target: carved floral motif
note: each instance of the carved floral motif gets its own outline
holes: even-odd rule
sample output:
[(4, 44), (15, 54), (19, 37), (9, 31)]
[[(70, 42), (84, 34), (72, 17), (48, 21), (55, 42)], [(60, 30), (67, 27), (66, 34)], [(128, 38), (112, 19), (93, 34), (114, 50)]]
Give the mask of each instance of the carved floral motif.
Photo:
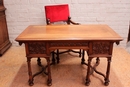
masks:
[(93, 54), (109, 54), (110, 48), (110, 43), (108, 42), (93, 42), (93, 48), (92, 46)]
[(28, 49), (30, 54), (44, 54), (46, 52), (45, 43), (39, 42), (40, 43), (36, 42), (30, 42), (32, 43), (28, 43)]

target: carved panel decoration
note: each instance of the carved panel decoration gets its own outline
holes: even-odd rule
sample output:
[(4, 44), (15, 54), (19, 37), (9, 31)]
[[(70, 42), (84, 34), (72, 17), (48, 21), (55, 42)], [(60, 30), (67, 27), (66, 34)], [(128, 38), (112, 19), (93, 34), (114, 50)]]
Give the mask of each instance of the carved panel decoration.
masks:
[(42, 54), (46, 53), (46, 44), (42, 42), (37, 43), (39, 42), (30, 42), (32, 43), (28, 43), (28, 49), (30, 54)]
[(58, 43), (54, 42), (49, 45), (51, 46), (71, 46), (69, 47), (74, 46), (88, 46), (88, 42), (79, 43), (67, 42), (60, 42), (62, 43), (56, 42)]
[(93, 42), (92, 46), (93, 54), (109, 54), (110, 48), (110, 43), (108, 42)]

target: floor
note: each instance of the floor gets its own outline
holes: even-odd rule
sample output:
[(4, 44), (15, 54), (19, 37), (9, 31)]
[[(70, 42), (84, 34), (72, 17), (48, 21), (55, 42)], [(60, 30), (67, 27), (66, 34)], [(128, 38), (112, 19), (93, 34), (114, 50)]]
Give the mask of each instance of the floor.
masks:
[[(1, 58), (0, 56), (0, 87), (30, 87), (28, 84), (28, 74), (25, 54), (25, 50), (24, 47), (16, 47), (12, 46)], [(59, 64), (53, 65), (51, 67), (52, 71), (52, 86), (50, 87), (87, 87), (84, 85), (85, 81), (85, 78), (86, 74), (87, 66), (83, 65), (80, 64), (81, 60), (81, 58), (79, 58), (77, 54), (72, 53), (60, 55), (60, 57), (61, 59)], [(130, 54), (124, 48), (118, 47), (114, 47), (113, 51), (113, 55), (111, 65), (110, 82), (108, 87), (130, 87), (130, 64)], [(94, 73), (91, 77), (91, 82), (89, 86), (88, 87), (105, 87), (103, 84), (104, 81), (102, 76), (101, 76), (96, 73)], [(41, 74), (34, 78), (34, 85), (31, 87), (49, 87), (46, 85), (47, 77), (47, 76), (43, 74)], [(96, 68), (99, 70), (103, 72), (105, 70), (106, 64), (106, 58), (101, 58), (101, 64)], [(35, 57), (32, 61), (33, 72), (35, 72), (39, 70), (40, 69), (37, 65), (36, 63), (36, 59)], [(43, 57), (42, 60), (43, 65), (46, 64), (45, 60)], [(86, 56), (85, 55), (87, 61), (87, 54)], [(93, 65), (95, 62), (96, 61), (93, 61)]]

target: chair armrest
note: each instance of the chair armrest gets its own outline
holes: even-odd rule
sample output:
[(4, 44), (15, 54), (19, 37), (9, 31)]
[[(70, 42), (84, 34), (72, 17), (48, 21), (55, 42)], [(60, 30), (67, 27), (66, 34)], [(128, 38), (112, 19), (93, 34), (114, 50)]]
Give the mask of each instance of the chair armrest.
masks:
[(75, 25), (79, 25), (81, 23), (77, 23), (71, 20), (70, 19), (70, 23), (71, 23)]
[(79, 25), (81, 23), (77, 23), (71, 20), (71, 17), (68, 17), (68, 19), (67, 24), (71, 24), (70, 23), (75, 25)]

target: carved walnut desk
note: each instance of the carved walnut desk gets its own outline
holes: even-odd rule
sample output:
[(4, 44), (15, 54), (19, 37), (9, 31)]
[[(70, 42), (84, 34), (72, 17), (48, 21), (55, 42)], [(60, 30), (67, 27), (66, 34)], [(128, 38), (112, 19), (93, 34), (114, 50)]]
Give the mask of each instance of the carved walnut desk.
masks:
[[(47, 84), (50, 85), (52, 84), (51, 72), (50, 65), (50, 53), (56, 49), (83, 49), (87, 52), (88, 56), (88, 63), (85, 63), (84, 59), (83, 58), (81, 63), (84, 64), (88, 65), (87, 73), (86, 78), (86, 83), (84, 84), (89, 85), (90, 83), (90, 78), (91, 68), (96, 72), (104, 77), (105, 81), (104, 84), (106, 85), (110, 84), (109, 83), (110, 65), (111, 61), (113, 46), (114, 43), (119, 43), (119, 41), (123, 40), (121, 37), (108, 26), (106, 25), (44, 25), (46, 26), (40, 25), (29, 25), (16, 39), (16, 41), (18, 41), (20, 45), (23, 43), (25, 44), (26, 54), (28, 67), (29, 81), (29, 85), (33, 85), (33, 79), (35, 75), (32, 75), (31, 64), (31, 58), (36, 57), (42, 57), (46, 59), (47, 63), (47, 73), (48, 77)], [(103, 74), (97, 71), (95, 68), (99, 63), (99, 57), (106, 57), (108, 61), (106, 72), (106, 75)], [(91, 60), (95, 57), (97, 58), (96, 64), (93, 68), (91, 65)]]

